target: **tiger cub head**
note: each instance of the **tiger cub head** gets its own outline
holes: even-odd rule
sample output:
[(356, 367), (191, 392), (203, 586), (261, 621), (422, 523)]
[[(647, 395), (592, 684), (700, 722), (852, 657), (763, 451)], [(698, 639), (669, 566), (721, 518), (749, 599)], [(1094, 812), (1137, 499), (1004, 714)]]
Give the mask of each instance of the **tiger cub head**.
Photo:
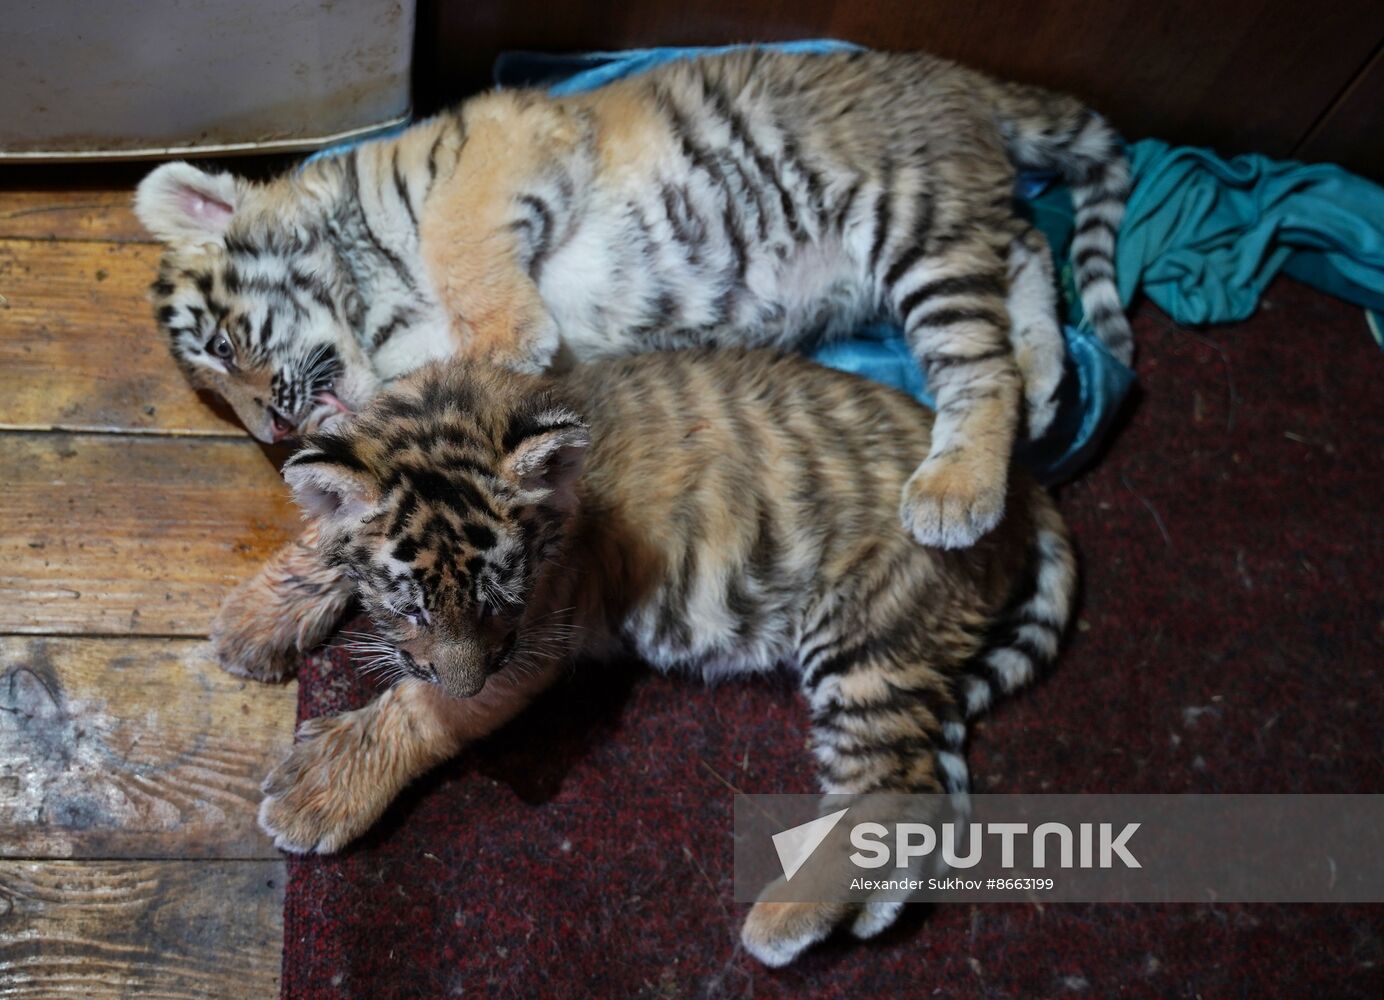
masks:
[(540, 637), (550, 610), (531, 600), (578, 504), (576, 485), (590, 437), (584, 419), (539, 376), (523, 375), (488, 366), (452, 363), (429, 366), (401, 380), (359, 413), (310, 436), (283, 469), (298, 504), (321, 524), (321, 557), (350, 577), (385, 646), (384, 658), (392, 672), (431, 681), (456, 698), (477, 694), (490, 676), (513, 661), (522, 661)]
[(327, 235), (334, 188), (329, 170), (308, 171), (261, 184), (223, 173), (210, 173), (176, 161), (157, 168), (139, 184), (134, 207), (144, 227), (165, 244), (158, 277), (150, 289), (157, 322), (169, 339), (172, 353), (193, 384), (222, 396), (254, 437), (267, 443), (306, 433), (334, 414), (359, 409), (377, 389), (378, 381), (354, 334), (362, 307), (351, 276)]

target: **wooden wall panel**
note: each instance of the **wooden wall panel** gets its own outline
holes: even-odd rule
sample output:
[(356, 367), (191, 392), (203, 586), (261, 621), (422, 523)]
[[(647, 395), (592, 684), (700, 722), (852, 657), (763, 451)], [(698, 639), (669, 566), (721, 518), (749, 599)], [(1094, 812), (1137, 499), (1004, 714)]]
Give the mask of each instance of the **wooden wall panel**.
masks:
[(1384, 33), (1384, 4), (1371, 0), (1312, 3), (1300, 0), (1165, 0), (1153, 3), (1104, 0), (715, 0), (695, 4), (600, 2), (554, 5), (532, 0), (486, 0), (466, 4), (424, 0), (420, 14), (418, 54), (421, 104), (446, 103), (487, 84), (494, 55), (505, 48), (562, 51), (832, 36), (887, 49), (924, 48), (1009, 77), (1072, 91), (1102, 109), (1131, 137), (1150, 135), (1232, 151), (1252, 150), (1287, 156), (1368, 59)]

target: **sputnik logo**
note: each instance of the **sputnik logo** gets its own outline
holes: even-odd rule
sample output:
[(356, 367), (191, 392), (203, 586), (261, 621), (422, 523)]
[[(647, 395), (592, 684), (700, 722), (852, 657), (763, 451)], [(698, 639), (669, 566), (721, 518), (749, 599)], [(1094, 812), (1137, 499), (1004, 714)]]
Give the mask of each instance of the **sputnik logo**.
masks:
[(790, 880), (831, 832), (849, 810), (849, 807), (772, 835), (772, 839), (786, 880)]

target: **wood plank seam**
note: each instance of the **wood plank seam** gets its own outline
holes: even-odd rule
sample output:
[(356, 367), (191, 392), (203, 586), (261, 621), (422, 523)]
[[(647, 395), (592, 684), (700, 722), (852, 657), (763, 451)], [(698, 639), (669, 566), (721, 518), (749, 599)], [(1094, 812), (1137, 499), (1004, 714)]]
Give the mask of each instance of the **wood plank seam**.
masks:
[[(7, 235), (0, 237), (0, 244), (24, 244), (28, 243), (63, 244), (70, 248), (77, 249), (84, 245), (95, 247), (115, 247), (126, 248), (145, 247), (160, 248), (161, 244), (155, 239), (131, 239), (113, 240), (82, 236), (78, 237), (68, 236), (33, 236)], [(0, 216), (0, 223), (6, 220), (6, 216)]]
[(103, 436), (115, 436), (120, 435), (143, 438), (191, 438), (211, 442), (245, 442), (250, 440), (248, 435), (195, 429), (175, 430), (151, 428), (108, 428), (56, 423), (43, 425), (0, 422), (0, 432), (30, 434), (61, 434)]

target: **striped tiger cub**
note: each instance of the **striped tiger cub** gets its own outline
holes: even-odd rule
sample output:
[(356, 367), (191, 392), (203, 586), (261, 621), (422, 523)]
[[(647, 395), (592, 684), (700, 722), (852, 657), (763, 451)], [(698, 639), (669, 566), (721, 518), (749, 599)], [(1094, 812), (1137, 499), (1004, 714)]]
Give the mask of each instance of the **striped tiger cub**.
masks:
[[(259, 823), (281, 849), (332, 852), (364, 832), (408, 783), (504, 723), (580, 656), (591, 671), (616, 648), (629, 649), (658, 669), (721, 679), (786, 667), (795, 672), (810, 709), (820, 783), (827, 792), (967, 792), (966, 721), (1029, 680), (1053, 659), (1072, 607), (1076, 565), (1063, 523), (1047, 494), (1019, 473), (1010, 484), (1007, 517), (972, 548), (948, 551), (917, 546), (898, 524), (895, 498), (930, 445), (936, 422), (927, 410), (902, 393), (788, 354), (729, 349), (658, 353), (580, 366), (558, 377), (524, 374), (484, 364), (431, 365), (382, 394), (360, 414), (313, 434), (283, 470), (299, 504), (316, 520), (318, 543), (259, 580), (236, 628), (258, 634), (266, 618), (285, 623), (281, 641), (318, 641), (353, 591), (376, 627), (357, 644), (395, 683), (366, 708), (304, 723), (298, 744), (267, 778)], [(897, 904), (797, 904), (760, 900), (743, 927), (746, 948), (769, 964), (783, 965), (840, 924), (866, 937), (893, 922)]]
[(146, 226), (168, 244), (152, 296), (175, 356), (196, 382), (225, 395), (249, 430), (264, 441), (292, 436), (363, 404), (382, 384), (434, 358), (485, 357), (526, 371), (669, 347), (739, 345), (795, 349), (844, 334), (869, 317), (886, 316), (901, 323), (938, 404), (932, 448), (899, 491), (902, 522), (920, 543), (947, 547), (968, 546), (1000, 521), (1009, 461), (1025, 393), (1030, 434), (1051, 421), (1063, 357), (1049, 250), (1011, 206), (1015, 165), (1058, 172), (1074, 185), (1076, 281), (1093, 326), (1117, 356), (1129, 361), (1133, 344), (1113, 283), (1112, 252), (1129, 180), (1122, 146), (1104, 119), (1070, 98), (996, 80), (928, 55), (875, 53), (789, 54), (749, 49), (670, 64), (585, 94), (558, 98), (530, 90), (488, 92), (393, 139), (370, 143), (262, 185), (172, 162), (141, 183), (135, 205)]

